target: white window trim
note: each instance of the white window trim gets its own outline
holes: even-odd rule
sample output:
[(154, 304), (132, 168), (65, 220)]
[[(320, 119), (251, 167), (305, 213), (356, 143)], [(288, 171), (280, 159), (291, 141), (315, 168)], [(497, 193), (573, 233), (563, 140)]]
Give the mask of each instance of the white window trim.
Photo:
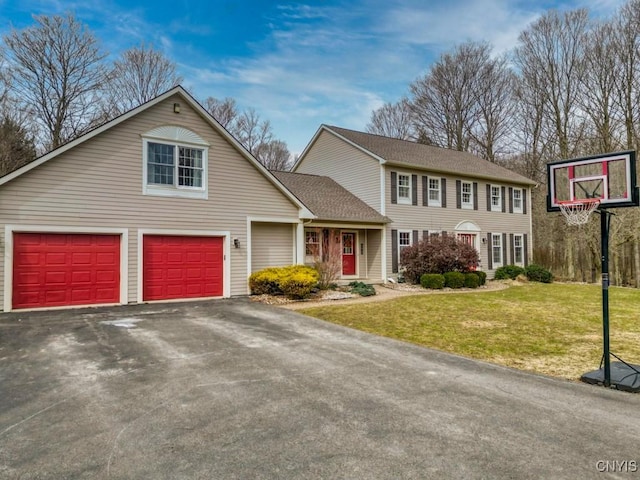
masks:
[[(433, 207), (442, 207), (442, 180), (440, 177), (436, 177), (428, 176), (427, 179), (427, 200), (428, 206)], [(438, 186), (437, 190), (435, 189), (431, 189), (431, 180), (435, 180), (438, 182)], [(431, 199), (431, 191), (438, 191), (438, 199)]]
[[(398, 230), (397, 233), (398, 237), (397, 241), (398, 247), (398, 253), (397, 251), (398, 259), (398, 266), (401, 264), (400, 259), (401, 257), (402, 247), (412, 246), (413, 244), (413, 231), (411, 230)], [(408, 245), (401, 245), (400, 241), (401, 235), (401, 233), (408, 233), (409, 243)]]
[[(512, 192), (512, 196), (513, 212), (516, 213), (523, 213), (523, 205), (524, 189), (520, 188), (513, 188)], [(521, 192), (520, 193), (520, 206), (516, 208), (515, 196), (517, 191)]]
[[(465, 209), (474, 210), (474, 201), (473, 182), (461, 181), (460, 187), (461, 203), (461, 208)], [(469, 184), (470, 192), (470, 196), (469, 194), (470, 202), (464, 202), (464, 186)]]
[[(514, 234), (513, 239), (513, 249), (514, 257), (512, 260), (515, 265), (524, 266), (524, 235), (522, 234)], [(516, 249), (518, 248), (516, 245), (516, 239), (520, 238), (518, 239), (520, 239), (520, 248), (519, 246), (521, 253), (521, 261), (517, 261), (516, 258)]]
[[(502, 234), (492, 234), (491, 243), (491, 255), (493, 270), (494, 270), (503, 266), (504, 250), (503, 252), (504, 246), (502, 240)], [(500, 258), (499, 262), (495, 261), (494, 252), (495, 246), (500, 248)], [(496, 242), (496, 237), (500, 241)]]
[(321, 259), (322, 257), (322, 230), (320, 229), (317, 230), (313, 229), (305, 229), (304, 234), (304, 244), (305, 264), (312, 264), (316, 261), (316, 257), (312, 255), (308, 255), (306, 252), (307, 244), (307, 233), (316, 233), (318, 237), (318, 250), (317, 257)]
[[(491, 211), (494, 212), (502, 212), (503, 208), (502, 207), (503, 202), (502, 193), (502, 187), (497, 185), (490, 185), (490, 199), (489, 199), (491, 206)], [(493, 191), (494, 187), (498, 189), (498, 194), (497, 198), (499, 199), (498, 205), (494, 205), (493, 202), (494, 194), (493, 196)]]
[[(412, 175), (408, 173), (404, 172), (396, 172), (397, 177), (396, 186), (396, 195), (398, 204), (405, 204), (412, 205), (413, 194)], [(408, 197), (404, 197), (400, 196), (400, 176), (404, 176), (408, 177)]]
[[(208, 199), (208, 145), (203, 141), (199, 143), (201, 139), (190, 131), (189, 141), (184, 140), (185, 135), (180, 136), (178, 140), (171, 138), (158, 138), (151, 135), (143, 136), (142, 155), (143, 164), (142, 181), (142, 187), (143, 195), (149, 195), (169, 197), (176, 197), (200, 199)], [(148, 170), (148, 143), (157, 143), (169, 145), (176, 147), (176, 156), (178, 147), (193, 148), (202, 150), (203, 154), (202, 187), (171, 186), (163, 185), (147, 184)], [(175, 168), (175, 177), (177, 182), (178, 170), (178, 166), (176, 163)]]

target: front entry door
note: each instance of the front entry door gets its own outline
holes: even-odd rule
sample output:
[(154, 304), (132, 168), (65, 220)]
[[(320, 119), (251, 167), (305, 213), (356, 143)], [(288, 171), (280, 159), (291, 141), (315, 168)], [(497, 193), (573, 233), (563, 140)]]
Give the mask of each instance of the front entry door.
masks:
[(355, 233), (342, 233), (342, 275), (356, 275), (356, 263), (355, 240)]

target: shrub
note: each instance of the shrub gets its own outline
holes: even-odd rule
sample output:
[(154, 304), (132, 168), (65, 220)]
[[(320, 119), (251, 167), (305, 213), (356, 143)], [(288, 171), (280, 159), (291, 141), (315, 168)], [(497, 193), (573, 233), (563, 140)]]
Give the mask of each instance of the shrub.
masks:
[(462, 272), (448, 272), (444, 274), (445, 286), (449, 288), (455, 289), (463, 287), (465, 282), (465, 276)]
[(506, 265), (498, 268), (495, 272), (494, 279), (499, 280), (509, 279), (516, 280), (517, 276), (524, 273), (525, 269), (519, 266), (515, 265)]
[(480, 280), (478, 275), (475, 273), (467, 273), (465, 274), (464, 275), (464, 286), (467, 288), (477, 288), (479, 285)]
[(303, 298), (309, 295), (318, 282), (319, 274), (314, 268), (302, 265), (294, 265), (283, 267), (271, 267), (253, 273), (249, 278), (249, 284), (252, 294), (264, 294), (277, 295), (284, 294), (292, 298)]
[(529, 280), (534, 281), (545, 283), (551, 283), (553, 280), (553, 276), (551, 272), (543, 267), (539, 265), (535, 264), (531, 264), (525, 268), (525, 274)]
[(440, 289), (444, 288), (445, 282), (444, 276), (441, 274), (423, 274), (420, 279), (420, 283), (424, 288), (431, 289)]
[(453, 236), (441, 236), (430, 238), (424, 238), (416, 244), (404, 248), (401, 255), (400, 263), (407, 281), (414, 283), (419, 283), (422, 276), (427, 273), (436, 273), (443, 274), (447, 272), (468, 272), (476, 268), (479, 262), (478, 251), (472, 246), (459, 240)]
[(476, 271), (472, 273), (475, 273), (479, 278), (479, 285), (482, 286), (486, 284), (486, 280), (487, 276), (486, 272), (480, 271)]
[(375, 288), (371, 285), (366, 284), (362, 282), (353, 282), (349, 283), (350, 293), (357, 294), (364, 297), (376, 295)]

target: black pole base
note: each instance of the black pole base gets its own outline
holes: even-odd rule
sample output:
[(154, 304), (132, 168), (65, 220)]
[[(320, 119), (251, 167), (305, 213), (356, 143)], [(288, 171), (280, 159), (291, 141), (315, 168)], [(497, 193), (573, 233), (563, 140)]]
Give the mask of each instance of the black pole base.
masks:
[[(640, 365), (629, 364), (622, 362), (612, 362), (610, 365), (610, 387), (613, 388), (633, 393), (640, 393)], [(582, 375), (580, 379), (585, 383), (599, 385), (605, 385), (605, 374), (604, 367), (600, 369), (588, 372)]]

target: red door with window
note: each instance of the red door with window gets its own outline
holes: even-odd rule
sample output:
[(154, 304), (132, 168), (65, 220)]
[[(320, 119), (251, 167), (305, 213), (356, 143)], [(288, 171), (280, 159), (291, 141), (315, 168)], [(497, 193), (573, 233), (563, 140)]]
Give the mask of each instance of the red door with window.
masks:
[(355, 233), (342, 233), (342, 275), (356, 275), (356, 263), (355, 240)]
[[(467, 244), (475, 248), (476, 246), (476, 234), (458, 234), (458, 239)], [(476, 270), (476, 266), (472, 266), (470, 270)]]

